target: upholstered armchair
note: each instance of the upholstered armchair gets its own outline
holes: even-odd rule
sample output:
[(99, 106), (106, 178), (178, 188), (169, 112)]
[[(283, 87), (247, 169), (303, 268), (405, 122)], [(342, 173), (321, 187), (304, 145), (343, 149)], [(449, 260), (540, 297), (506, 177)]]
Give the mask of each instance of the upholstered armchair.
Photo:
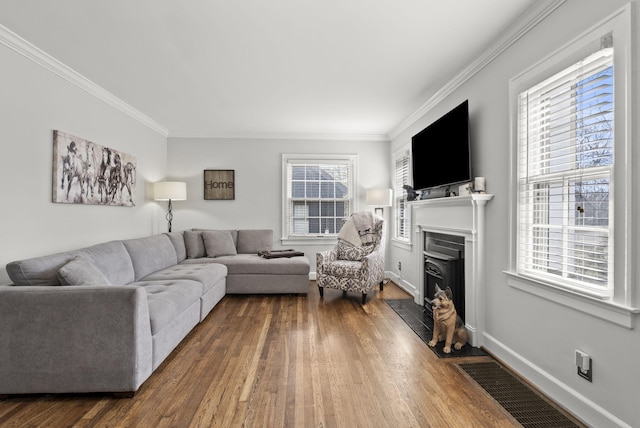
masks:
[(316, 253), (316, 279), (321, 298), (324, 296), (324, 288), (333, 288), (342, 290), (344, 295), (348, 292), (362, 292), (362, 304), (365, 304), (367, 294), (376, 284), (380, 284), (380, 290), (383, 290), (384, 270), (385, 239), (385, 223), (382, 218), (369, 212), (360, 212), (352, 215), (343, 225), (338, 236), (338, 243), (334, 249)]

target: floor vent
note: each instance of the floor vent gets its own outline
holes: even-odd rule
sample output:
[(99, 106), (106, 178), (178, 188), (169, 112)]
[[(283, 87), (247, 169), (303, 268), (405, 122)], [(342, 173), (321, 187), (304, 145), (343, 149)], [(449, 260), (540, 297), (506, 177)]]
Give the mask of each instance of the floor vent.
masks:
[(457, 365), (475, 381), (525, 428), (565, 428), (581, 427), (550, 404), (529, 387), (499, 365), (493, 362), (484, 362), (480, 363), (466, 363)]

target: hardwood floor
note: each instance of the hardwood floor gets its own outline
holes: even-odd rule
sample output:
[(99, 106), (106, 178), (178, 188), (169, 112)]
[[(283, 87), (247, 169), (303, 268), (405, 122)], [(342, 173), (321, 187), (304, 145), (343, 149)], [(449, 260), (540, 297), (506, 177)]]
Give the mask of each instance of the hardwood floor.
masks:
[(133, 398), (118, 399), (108, 395), (41, 395), (12, 397), (0, 403), (0, 427), (381, 427), (509, 427), (521, 426), (455, 365), (462, 362), (492, 360), (489, 356), (440, 360), (382, 299), (410, 297), (391, 282), (381, 291), (374, 289), (362, 307), (360, 295), (350, 294), (343, 298), (341, 291), (327, 289), (321, 301), (315, 283), (311, 281), (309, 295), (226, 296), (152, 375)]

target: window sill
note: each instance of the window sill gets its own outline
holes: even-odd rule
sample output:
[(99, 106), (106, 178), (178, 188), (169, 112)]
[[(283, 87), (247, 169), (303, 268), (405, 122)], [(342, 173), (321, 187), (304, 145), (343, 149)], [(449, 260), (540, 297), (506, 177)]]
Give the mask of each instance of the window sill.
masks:
[(325, 236), (320, 235), (318, 236), (313, 236), (281, 238), (280, 240), (282, 245), (286, 247), (291, 246), (299, 245), (303, 246), (324, 245), (337, 245), (337, 235)]
[(407, 251), (412, 251), (413, 245), (411, 242), (397, 239), (392, 239), (391, 242), (393, 246)]
[(628, 329), (633, 329), (635, 322), (635, 318), (640, 312), (640, 308), (631, 307), (581, 294), (573, 291), (555, 287), (549, 284), (519, 275), (513, 272), (504, 271), (508, 277), (507, 284), (516, 289), (531, 294), (562, 305), (610, 322)]

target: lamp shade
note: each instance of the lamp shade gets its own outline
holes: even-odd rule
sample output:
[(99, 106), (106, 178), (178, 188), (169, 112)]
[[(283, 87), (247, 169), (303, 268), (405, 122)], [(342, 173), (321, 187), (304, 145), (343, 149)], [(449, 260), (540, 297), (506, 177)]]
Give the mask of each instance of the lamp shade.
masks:
[(366, 195), (367, 205), (376, 206), (392, 206), (392, 189), (368, 189)]
[(182, 182), (164, 181), (166, 182), (158, 182), (154, 183), (154, 200), (159, 201), (173, 200), (174, 201), (182, 200), (186, 200), (187, 196), (186, 183)]

